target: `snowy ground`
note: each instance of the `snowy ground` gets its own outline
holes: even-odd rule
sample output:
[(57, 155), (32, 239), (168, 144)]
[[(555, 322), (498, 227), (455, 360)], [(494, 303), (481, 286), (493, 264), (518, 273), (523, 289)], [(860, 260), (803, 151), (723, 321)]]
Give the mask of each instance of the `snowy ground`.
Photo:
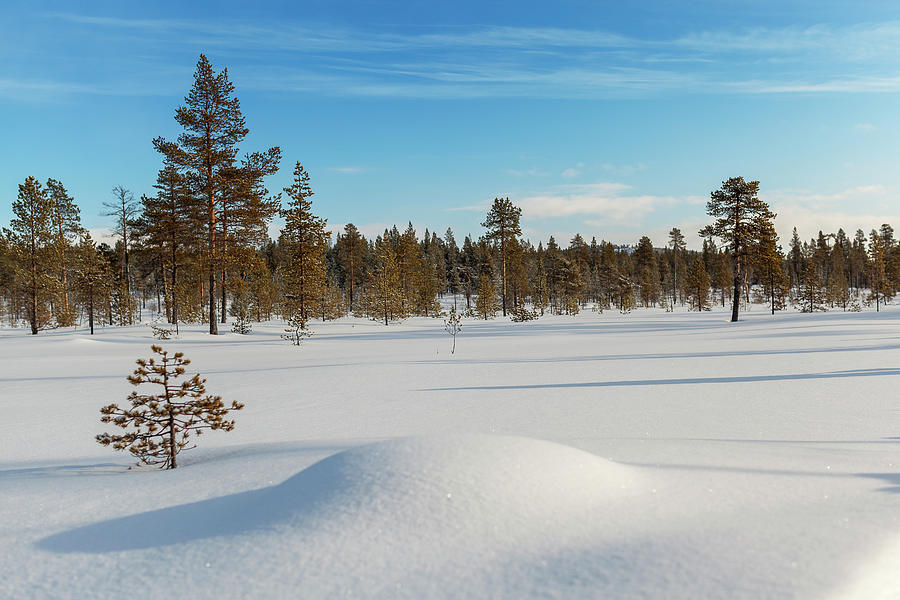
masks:
[(153, 341), (146, 327), (101, 330), (92, 338), (81, 331), (53, 331), (32, 338), (22, 330), (0, 330), (0, 598), (38, 598), (149, 597), (296, 597), (820, 598), (900, 598), (900, 311), (769, 315), (757, 306), (732, 325), (726, 314), (643, 311), (544, 318), (531, 323), (465, 321), (454, 356), (440, 320), (422, 318), (387, 327), (357, 318), (314, 325), (315, 335), (298, 350), (279, 339), (279, 324), (255, 325), (252, 335), (210, 337), (194, 326), (165, 347), (184, 351), (213, 393), (246, 403), (234, 432), (203, 435), (200, 448), (183, 454), (177, 471), (130, 469), (130, 456), (96, 445), (100, 405), (123, 401), (132, 387), (124, 379)]

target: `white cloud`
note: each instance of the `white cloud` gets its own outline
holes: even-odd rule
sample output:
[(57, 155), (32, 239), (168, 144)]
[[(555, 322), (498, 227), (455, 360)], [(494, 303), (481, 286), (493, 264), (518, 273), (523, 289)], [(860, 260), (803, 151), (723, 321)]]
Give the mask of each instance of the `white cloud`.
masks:
[(806, 190), (778, 190), (760, 194), (760, 198), (766, 201), (777, 215), (776, 228), (784, 245), (790, 238), (792, 230), (795, 226), (801, 239), (807, 240), (816, 236), (819, 230), (830, 234), (841, 228), (850, 236), (859, 228), (867, 233), (872, 229), (877, 229), (883, 223), (900, 224), (900, 214), (894, 209), (896, 193), (885, 186), (875, 184), (859, 186), (831, 193), (823, 193)]
[(119, 238), (113, 235), (111, 228), (88, 228), (88, 231), (93, 241), (98, 245), (102, 243), (105, 243), (112, 247), (114, 247)]
[(516, 203), (523, 208), (523, 218), (534, 219), (566, 217), (577, 215), (597, 215), (616, 222), (631, 221), (638, 221), (651, 212), (659, 205), (674, 202), (674, 198), (646, 195), (624, 195), (632, 187), (621, 183), (604, 182), (592, 184), (557, 186), (547, 193), (527, 196)]
[(574, 168), (568, 168), (561, 172), (561, 176), (565, 178), (572, 178), (577, 177), (581, 172)]
[(876, 130), (876, 128), (873, 124), (869, 123), (858, 123), (854, 125), (854, 129), (861, 132), (872, 132)]

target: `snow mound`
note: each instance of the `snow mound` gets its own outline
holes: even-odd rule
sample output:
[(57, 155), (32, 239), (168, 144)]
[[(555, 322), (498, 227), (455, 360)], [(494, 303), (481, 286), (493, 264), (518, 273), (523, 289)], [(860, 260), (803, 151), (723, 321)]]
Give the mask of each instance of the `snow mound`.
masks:
[[(586, 524), (593, 535), (618, 531), (635, 479), (631, 469), (577, 449), (536, 439), (493, 436), (453, 436), (399, 439), (358, 447), (327, 457), (275, 486), (102, 522), (46, 538), (39, 546), (54, 552), (102, 553), (128, 551), (135, 564), (150, 564), (176, 551), (195, 590), (209, 590), (211, 585), (230, 590), (226, 597), (282, 597), (302, 588), (308, 597), (375, 597), (518, 596), (570, 586), (583, 580), (583, 567), (547, 567), (549, 558), (583, 544)], [(122, 570), (138, 568), (122, 562)], [(268, 573), (263, 584), (256, 574)]]
[(406, 523), (465, 529), (465, 523), (525, 525), (534, 520), (557, 520), (570, 514), (585, 511), (619, 496), (630, 487), (633, 476), (628, 468), (586, 452), (554, 443), (526, 438), (498, 436), (451, 436), (431, 438), (410, 438), (371, 444), (339, 453), (314, 464), (271, 490), (262, 502), (273, 512), (298, 512), (304, 516), (340, 518), (344, 515), (365, 515), (368, 520), (396, 517)]

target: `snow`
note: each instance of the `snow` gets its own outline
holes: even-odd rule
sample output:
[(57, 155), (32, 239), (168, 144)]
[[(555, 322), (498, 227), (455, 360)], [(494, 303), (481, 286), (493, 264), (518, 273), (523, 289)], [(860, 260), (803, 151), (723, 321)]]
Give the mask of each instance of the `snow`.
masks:
[(203, 435), (198, 449), (182, 453), (177, 471), (131, 468), (131, 457), (96, 445), (100, 405), (123, 401), (132, 387), (123, 379), (154, 342), (147, 327), (106, 328), (92, 338), (83, 332), (0, 330), (0, 597), (77, 598), (120, 596), (123, 588), (140, 597), (355, 597), (900, 598), (900, 437), (898, 308), (882, 312), (769, 315), (755, 308), (733, 324), (722, 310), (704, 314), (647, 310), (546, 317), (530, 323), (466, 320), (453, 356), (440, 319), (417, 318), (390, 326), (353, 318), (314, 325), (315, 334), (298, 349), (279, 339), (280, 324), (255, 324), (252, 335), (208, 336), (196, 325), (162, 346), (184, 352), (211, 392), (246, 404), (233, 432)]

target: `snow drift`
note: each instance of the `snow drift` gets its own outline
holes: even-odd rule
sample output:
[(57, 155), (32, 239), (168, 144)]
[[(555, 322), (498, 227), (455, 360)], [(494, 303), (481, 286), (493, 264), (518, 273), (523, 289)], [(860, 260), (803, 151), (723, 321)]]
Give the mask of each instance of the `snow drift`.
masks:
[[(407, 594), (420, 595), (460, 588), (459, 572), (502, 578), (505, 569), (496, 564), (539, 562), (542, 555), (565, 547), (585, 517), (596, 521), (603, 511), (624, 500), (635, 483), (630, 469), (589, 453), (555, 443), (519, 437), (462, 435), (442, 437), (401, 439), (368, 445), (337, 453), (301, 471), (279, 485), (97, 523), (45, 538), (38, 546), (59, 553), (85, 552), (97, 554), (137, 550), (164, 553), (171, 548), (180, 555), (202, 557), (239, 546), (241, 567), (229, 566), (219, 576), (236, 576), (249, 565), (280, 563), (279, 586), (302, 585), (320, 595), (396, 590), (399, 582)], [(295, 560), (272, 559), (280, 554), (295, 554)], [(509, 582), (497, 582), (498, 588), (508, 588)]]

